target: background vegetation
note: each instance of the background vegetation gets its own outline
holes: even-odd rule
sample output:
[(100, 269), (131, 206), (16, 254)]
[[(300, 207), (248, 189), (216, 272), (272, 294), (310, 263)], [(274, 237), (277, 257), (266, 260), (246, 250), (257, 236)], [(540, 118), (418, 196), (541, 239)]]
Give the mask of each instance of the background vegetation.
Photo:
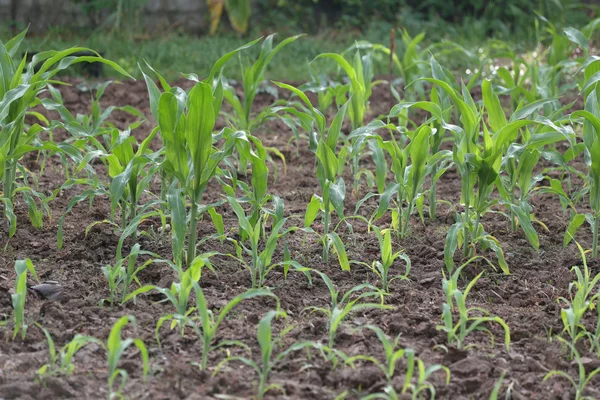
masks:
[[(539, 15), (546, 17), (559, 28), (572, 25), (580, 26), (596, 15), (598, 7), (589, 2), (570, 0), (509, 0), (505, 1), (485, 0), (370, 0), (256, 0), (248, 3), (246, 31), (242, 33), (235, 30), (228, 18), (222, 17), (213, 37), (209, 35), (209, 30), (192, 34), (180, 27), (166, 30), (149, 30), (144, 25), (143, 10), (148, 0), (75, 0), (86, 19), (84, 27), (56, 26), (41, 36), (29, 36), (24, 46), (30, 52), (45, 48), (65, 48), (76, 45), (98, 49), (107, 57), (118, 62), (136, 77), (140, 77), (136, 60), (144, 59), (165, 73), (168, 79), (176, 79), (181, 71), (204, 75), (224, 50), (236, 48), (250, 39), (276, 32), (283, 36), (306, 32), (309, 37), (297, 42), (293, 48), (283, 49), (275, 62), (269, 66), (269, 72), (273, 79), (308, 80), (308, 72), (305, 63), (298, 63), (299, 59), (309, 62), (322, 52), (340, 52), (360, 39), (376, 43), (389, 44), (389, 31), (394, 27), (406, 29), (412, 37), (425, 31), (424, 45), (441, 41), (452, 41), (470, 50), (476, 51), (487, 43), (480, 38), (503, 39), (520, 52), (532, 51), (545, 36), (545, 24), (540, 23)], [(455, 57), (442, 62), (456, 68), (466, 67)], [(247, 3), (242, 1), (208, 0), (222, 5)], [(378, 73), (386, 72), (384, 58), (376, 65)], [(239, 78), (238, 68), (234, 65), (227, 75)], [(321, 71), (335, 72), (335, 67), (326, 62)], [(24, 28), (23, 24), (14, 24), (15, 29)], [(224, 6), (222, 13), (227, 15), (228, 9)], [(3, 24), (4, 31), (10, 24)], [(207, 12), (207, 28), (210, 16)], [(399, 51), (403, 45), (399, 39)]]

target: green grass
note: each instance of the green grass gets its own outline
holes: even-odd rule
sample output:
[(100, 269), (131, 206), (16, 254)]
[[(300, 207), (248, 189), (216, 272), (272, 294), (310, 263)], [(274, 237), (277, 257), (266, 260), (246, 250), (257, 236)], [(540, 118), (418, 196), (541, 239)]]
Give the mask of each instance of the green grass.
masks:
[[(164, 31), (142, 35), (131, 32), (112, 33), (100, 30), (90, 32), (72, 31), (63, 27), (54, 27), (40, 36), (28, 35), (22, 50), (35, 51), (53, 49), (60, 50), (76, 45), (85, 46), (104, 53), (105, 57), (117, 62), (135, 77), (142, 77), (136, 64), (145, 60), (170, 81), (174, 81), (184, 73), (195, 73), (202, 77), (206, 75), (213, 64), (221, 55), (236, 48), (252, 39), (271, 33), (255, 28), (243, 38), (222, 27), (222, 32), (215, 36), (190, 36), (177, 31), (168, 32)], [(395, 26), (386, 21), (373, 21), (361, 30), (329, 29), (322, 33), (304, 37), (282, 50), (268, 67), (266, 73), (267, 79), (291, 82), (307, 81), (309, 77), (307, 66), (319, 53), (341, 52), (357, 40), (364, 40), (389, 46), (389, 31)], [(437, 18), (425, 20), (414, 13), (401, 16), (396, 27), (408, 30), (413, 36), (420, 32), (427, 32), (423, 46), (442, 41), (452, 41), (474, 52), (481, 48), (486, 48), (488, 28), (488, 22), (465, 19), (462, 23), (452, 24)], [(533, 50), (543, 35), (542, 31), (532, 35), (530, 26), (527, 35), (522, 29), (514, 32), (497, 30), (495, 38), (505, 41), (519, 53)], [(467, 69), (469, 61), (454, 57), (438, 60), (449, 68), (456, 71)], [(319, 60), (316, 70), (323, 74), (333, 74), (336, 70), (335, 64)], [(225, 72), (228, 78), (241, 79), (238, 62), (230, 62)], [(279, 40), (298, 33), (284, 23), (279, 30)], [(387, 60), (382, 59), (376, 67), (376, 74), (387, 73)], [(260, 46), (242, 52), (244, 57), (257, 57)], [(5, 40), (13, 35), (0, 30), (0, 37)], [(398, 33), (397, 44), (401, 50), (402, 44)], [(112, 76), (113, 72), (106, 68), (106, 76)]]
[[(161, 38), (140, 39), (136, 40), (132, 38), (128, 40), (127, 35), (113, 35), (101, 33), (95, 33), (86, 38), (68, 35), (48, 33), (45, 37), (28, 37), (23, 48), (28, 51), (38, 51), (42, 49), (64, 49), (75, 45), (88, 47), (101, 52), (104, 56), (118, 63), (135, 77), (142, 77), (136, 65), (138, 61), (145, 60), (170, 81), (174, 80), (181, 76), (179, 72), (188, 73), (195, 73), (202, 77), (206, 75), (216, 60), (223, 54), (248, 42), (249, 38), (241, 38), (229, 35), (210, 37), (198, 37), (167, 35)], [(313, 60), (319, 53), (326, 52), (339, 51), (351, 44), (351, 40), (333, 42), (323, 37), (305, 37), (282, 50), (268, 67), (267, 78), (288, 81), (300, 81), (308, 79), (307, 63)], [(241, 78), (238, 62), (230, 62), (226, 70), (226, 77), (237, 79)], [(255, 57), (260, 49), (260, 44), (246, 51), (242, 57)], [(333, 71), (335, 66), (330, 66), (328, 73)], [(107, 67), (106, 75), (112, 74)], [(257, 33), (250, 38), (262, 36)], [(278, 39), (285, 38), (281, 34)]]

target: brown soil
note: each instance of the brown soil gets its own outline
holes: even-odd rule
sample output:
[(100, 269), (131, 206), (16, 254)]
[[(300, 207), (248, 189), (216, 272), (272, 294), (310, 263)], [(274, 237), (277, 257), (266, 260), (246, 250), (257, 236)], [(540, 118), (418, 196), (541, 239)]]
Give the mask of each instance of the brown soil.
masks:
[[(239, 363), (229, 363), (214, 377), (191, 363), (201, 361), (201, 342), (190, 329), (181, 340), (177, 331), (162, 327), (160, 349), (153, 334), (158, 318), (175, 311), (170, 303), (155, 303), (156, 297), (143, 296), (122, 306), (99, 306), (100, 300), (108, 296), (108, 286), (100, 268), (114, 262), (119, 233), (101, 224), (85, 235), (87, 225), (110, 217), (110, 204), (106, 198), (96, 198), (91, 209), (87, 202), (77, 205), (64, 221), (64, 249), (56, 250), (57, 220), (79, 188), (65, 190), (51, 205), (53, 218), (39, 231), (28, 222), (26, 204), (17, 202), (18, 231), (0, 254), (0, 313), (9, 323), (0, 329), (0, 399), (107, 398), (106, 352), (92, 344), (76, 355), (73, 375), (38, 379), (35, 372), (49, 360), (48, 347), (43, 332), (32, 324), (35, 320), (49, 330), (59, 349), (78, 333), (106, 340), (112, 324), (123, 314), (135, 315), (138, 327), (125, 329), (126, 335), (143, 339), (150, 351), (151, 369), (147, 382), (143, 383), (138, 351), (128, 350), (119, 365), (130, 373), (124, 396), (142, 399), (203, 399), (225, 394), (247, 399), (255, 393), (258, 378), (252, 369)], [(441, 286), (444, 240), (454, 214), (444, 205), (436, 222), (414, 218), (410, 238), (394, 241), (395, 249), (403, 248), (413, 261), (409, 281), (395, 280), (386, 301), (395, 310), (358, 312), (350, 316), (336, 337), (336, 348), (350, 355), (369, 354), (381, 360), (384, 352), (376, 337), (368, 331), (353, 329), (366, 324), (379, 325), (391, 338), (400, 335), (399, 346), (413, 348), (426, 365), (443, 364), (451, 370), (451, 382), (446, 386), (441, 372), (431, 378), (440, 399), (487, 399), (501, 372), (506, 371), (501, 397), (510, 386), (512, 399), (574, 399), (574, 392), (565, 379), (542, 380), (547, 371), (557, 369), (577, 374), (559, 342), (548, 338), (562, 330), (558, 297), (565, 296), (574, 275), (568, 269), (581, 262), (575, 246), (561, 247), (568, 220), (555, 196), (538, 196), (534, 201), (536, 215), (550, 230), (540, 232), (541, 252), (532, 249), (521, 232), (513, 233), (507, 220), (499, 214), (487, 214), (483, 220), (486, 230), (501, 240), (512, 274), (506, 277), (483, 264), (469, 268), (464, 275), (472, 279), (481, 268), (488, 270), (471, 293), (469, 305), (483, 307), (506, 320), (511, 329), (511, 351), (505, 351), (499, 327), (491, 326), (497, 342), (491, 347), (487, 334), (472, 334), (467, 342), (478, 345), (463, 352), (450, 348), (448, 354), (435, 345), (446, 345), (446, 335), (438, 330), (444, 298)], [(370, 363), (359, 363), (355, 369), (341, 364), (335, 367), (315, 354), (309, 359), (306, 352), (295, 352), (273, 370), (269, 382), (280, 384), (286, 392), (270, 391), (270, 398), (311, 399), (332, 399), (347, 390), (349, 399), (384, 390), (385, 375)], [(312, 287), (303, 274), (290, 273), (285, 281), (281, 270), (271, 271), (267, 284), (279, 298), (288, 318), (274, 323), (276, 332), (286, 327), (292, 329), (283, 337), (281, 349), (298, 340), (328, 341), (326, 318), (302, 310), (308, 306), (327, 306), (330, 297), (324, 283), (315, 278)], [(292, 133), (280, 122), (271, 122), (256, 133), (266, 145), (280, 148), (287, 158), (287, 175), (279, 163), (279, 180), (270, 177), (269, 191), (282, 197), (291, 223), (301, 226), (307, 202), (319, 189), (313, 169), (314, 157), (305, 142), (285, 147)], [(60, 281), (69, 298), (52, 304), (29, 294), (26, 307), (30, 327), (25, 340), (12, 341), (10, 292), (14, 279), (14, 259), (32, 258), (41, 279)], [(325, 272), (342, 291), (367, 281), (377, 284), (376, 276), (356, 264), (350, 272), (342, 272), (335, 258), (326, 265), (321, 259), (321, 245), (311, 236), (302, 232), (291, 235), (288, 242), (293, 258), (305, 266)], [(205, 271), (200, 282), (210, 306), (216, 311), (250, 286), (249, 273), (231, 259), (216, 256), (213, 261), (219, 276)], [(240, 303), (219, 328), (218, 340), (239, 340), (252, 348), (252, 357), (259, 363), (260, 353), (256, 338), (257, 323), (264, 314), (275, 307), (274, 300), (261, 298)], [(110, 85), (102, 101), (102, 105), (131, 105), (150, 115), (144, 81)], [(379, 257), (376, 236), (368, 234), (363, 223), (354, 219), (354, 237), (340, 229), (351, 259), (369, 263)], [(59, 162), (52, 157), (39, 181), (39, 191), (51, 191), (64, 183), (64, 174)], [(65, 103), (73, 112), (90, 113), (90, 93), (79, 92), (76, 87), (62, 87)], [(458, 203), (460, 186), (457, 173), (451, 169), (439, 182), (439, 198)], [(139, 240), (143, 247), (167, 258), (171, 258), (170, 236), (157, 233)], [(169, 268), (156, 263), (140, 274), (142, 284), (163, 284), (173, 275)], [(372, 102), (375, 115), (387, 112), (394, 101), (382, 86), (376, 88)], [(233, 252), (231, 246), (211, 240), (198, 251)], [(209, 368), (211, 372), (226, 355), (218, 349), (209, 354)], [(126, 113), (114, 112), (112, 119), (120, 128), (133, 121)], [(233, 213), (226, 207), (220, 209), (228, 227), (236, 226)], [(220, 189), (213, 184), (205, 197), (206, 202), (220, 198)], [(590, 384), (589, 396), (600, 398), (600, 382)], [(200, 222), (200, 236), (213, 233), (212, 224)], [(354, 212), (356, 200), (347, 194), (346, 215)], [(394, 382), (399, 389), (403, 381), (403, 366), (399, 364)], [(262, 93), (257, 100), (257, 110), (274, 99)], [(147, 121), (135, 134), (145, 138), (152, 125)], [(23, 162), (34, 172), (40, 169), (33, 156)], [(376, 204), (370, 201), (360, 211), (368, 217)], [(590, 236), (585, 230), (577, 239), (589, 247)], [(588, 368), (598, 367), (600, 360), (589, 354)], [(2, 243), (7, 240), (7, 225), (0, 224)], [(589, 263), (593, 273), (600, 272), (598, 262)], [(95, 164), (101, 177), (106, 177), (105, 171)], [(127, 241), (125, 253), (133, 244)]]

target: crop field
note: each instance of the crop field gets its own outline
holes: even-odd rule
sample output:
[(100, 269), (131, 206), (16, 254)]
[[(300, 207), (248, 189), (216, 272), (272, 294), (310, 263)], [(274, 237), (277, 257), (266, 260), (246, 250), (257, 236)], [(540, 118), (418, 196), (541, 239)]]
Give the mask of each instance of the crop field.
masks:
[[(594, 55), (600, 18), (584, 26), (560, 29), (545, 21), (543, 40), (534, 52), (520, 53), (499, 40), (473, 52), (449, 41), (426, 45), (422, 38), (397, 29), (385, 45), (359, 41), (341, 53), (322, 53), (307, 65), (313, 78), (306, 82), (271, 80), (267, 69), (282, 48), (293, 49), (303, 36), (266, 35), (236, 49), (225, 49), (206, 77), (186, 72), (169, 83), (148, 61), (138, 60), (137, 80), (118, 64), (87, 48), (49, 49), (28, 57), (23, 46), (26, 32), (0, 42), (0, 397), (6, 399), (508, 399), (600, 399), (600, 264), (598, 244), (600, 216), (600, 56)], [(83, 79), (65, 75), (66, 69), (99, 67), (120, 78)], [(460, 59), (469, 69), (446, 69), (445, 60)], [(228, 78), (231, 69), (242, 79)]]

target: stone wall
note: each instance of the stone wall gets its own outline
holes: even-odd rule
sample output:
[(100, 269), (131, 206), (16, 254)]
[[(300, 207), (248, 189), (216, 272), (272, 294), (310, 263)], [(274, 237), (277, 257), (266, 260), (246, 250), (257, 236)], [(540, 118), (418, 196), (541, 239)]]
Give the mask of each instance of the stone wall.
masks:
[[(71, 0), (0, 0), (0, 24), (6, 26), (15, 21), (19, 27), (30, 26), (30, 31), (41, 32), (51, 28), (60, 27), (74, 28), (88, 26), (93, 26), (110, 14), (110, 9), (103, 15), (85, 15), (80, 5), (76, 4)], [(209, 18), (206, 5), (206, 0), (124, 0), (128, 1), (135, 1), (145, 5), (134, 20), (150, 29), (157, 28), (176, 28), (183, 29), (191, 33), (199, 33), (204, 31), (208, 28)]]

